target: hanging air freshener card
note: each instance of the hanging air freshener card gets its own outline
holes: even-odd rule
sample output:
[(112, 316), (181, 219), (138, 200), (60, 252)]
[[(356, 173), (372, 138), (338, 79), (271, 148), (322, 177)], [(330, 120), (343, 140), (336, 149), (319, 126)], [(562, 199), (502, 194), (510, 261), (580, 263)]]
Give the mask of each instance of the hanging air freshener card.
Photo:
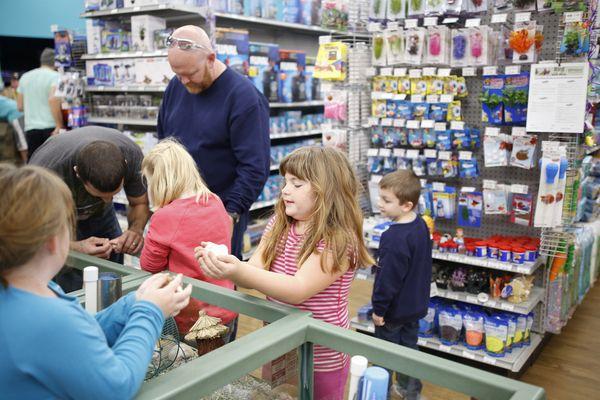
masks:
[(508, 166), (509, 152), (511, 147), (510, 136), (503, 134), (497, 136), (485, 135), (483, 144), (484, 152), (484, 161), (485, 167), (495, 167)]
[(480, 227), (481, 225), (483, 209), (483, 196), (481, 192), (468, 192), (470, 193), (461, 192), (458, 201), (458, 225), (465, 227)]
[(537, 135), (526, 135), (524, 136), (513, 136), (512, 139), (513, 143), (511, 156), (510, 159), (510, 165), (513, 166), (526, 169), (530, 169), (534, 167), (535, 163), (535, 153), (537, 141)]
[(512, 208), (510, 217), (510, 221), (518, 225), (531, 226), (533, 218), (533, 200), (532, 195), (528, 194), (513, 194), (512, 199)]
[(385, 30), (385, 41), (386, 47), (385, 51), (387, 56), (387, 65), (398, 65), (404, 63), (405, 47), (405, 40), (404, 31), (398, 30)]
[(496, 189), (484, 189), (483, 194), (485, 209), (485, 214), (499, 214), (504, 215), (508, 214), (508, 192), (505, 185), (496, 185)]

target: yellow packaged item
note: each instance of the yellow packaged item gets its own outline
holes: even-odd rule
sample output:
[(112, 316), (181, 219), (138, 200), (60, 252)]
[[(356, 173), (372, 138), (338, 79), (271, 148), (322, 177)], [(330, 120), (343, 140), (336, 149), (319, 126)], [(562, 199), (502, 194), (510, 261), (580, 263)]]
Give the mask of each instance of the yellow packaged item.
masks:
[(347, 64), (347, 45), (341, 42), (329, 42), (331, 43), (320, 44), (316, 60), (314, 72), (314, 77), (316, 78), (328, 80), (346, 80)]

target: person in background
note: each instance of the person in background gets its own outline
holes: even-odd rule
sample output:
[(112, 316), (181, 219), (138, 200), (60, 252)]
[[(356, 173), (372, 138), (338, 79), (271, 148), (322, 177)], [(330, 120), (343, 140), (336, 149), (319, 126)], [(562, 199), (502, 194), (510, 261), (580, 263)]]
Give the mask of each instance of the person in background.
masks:
[(188, 150), (198, 165), (201, 175), (211, 191), (221, 198), (234, 226), (230, 252), (240, 258), (242, 254), (244, 233), (247, 227), (250, 207), (259, 195), (269, 175), (270, 165), (269, 105), (267, 100), (246, 77), (229, 68), (217, 59), (208, 36), (201, 28), (192, 25), (179, 28), (167, 39), (169, 64), (176, 75), (170, 82), (164, 94), (158, 117), (158, 135), (160, 139), (170, 136), (177, 138)]
[(29, 157), (52, 135), (58, 134), (60, 130), (64, 128), (61, 106), (61, 99), (54, 96), (59, 80), (59, 75), (54, 66), (54, 50), (50, 48), (45, 48), (42, 53), (40, 59), (41, 67), (23, 74), (19, 83), (17, 103), (19, 111), (24, 112), (25, 116), (25, 128), (28, 145)]
[[(372, 317), (375, 327), (375, 337), (414, 349), (418, 349), (417, 345), (419, 325), (419, 320), (426, 315), (430, 297), (430, 288), (432, 264), (432, 249), (429, 231), (425, 221), (415, 213), (421, 191), (421, 182), (412, 171), (398, 170), (383, 177), (379, 184), (380, 194), (378, 206), (383, 216), (390, 218), (394, 223), (382, 234), (379, 249), (378, 270), (376, 274), (372, 297), (373, 312)], [(396, 373), (397, 384), (394, 385), (394, 391), (408, 400), (419, 399), (422, 386), (421, 382), (417, 379)]]
[[(158, 273), (166, 270), (230, 289), (235, 288), (230, 280), (216, 280), (206, 276), (199, 267), (194, 257), (194, 248), (201, 242), (210, 242), (226, 246), (230, 250), (231, 225), (228, 215), (220, 199), (208, 189), (199, 174), (195, 162), (183, 146), (172, 139), (165, 139), (157, 144), (144, 158), (142, 164), (142, 172), (147, 184), (148, 196), (154, 211), (151, 218), (140, 261), (141, 268), (152, 273)], [(200, 310), (204, 310), (208, 315), (220, 318), (224, 324), (232, 324), (237, 314), (231, 311), (210, 305), (199, 300), (191, 299), (190, 304), (175, 318), (181, 337), (185, 336), (198, 318)]]
[[(297, 150), (285, 157), (280, 165), (280, 171), (286, 182), (275, 208), (275, 215), (269, 222), (256, 251), (247, 263), (241, 261), (233, 255), (217, 256), (202, 245), (196, 249), (196, 256), (204, 272), (215, 279), (230, 279), (240, 286), (261, 291), (272, 301), (312, 312), (314, 318), (345, 328), (349, 328), (348, 307), (349, 290), (357, 268), (372, 265), (373, 261), (362, 239), (363, 216), (358, 202), (359, 182), (346, 156), (336, 148), (306, 147)], [(314, 399), (319, 400), (343, 400), (349, 367), (348, 355), (320, 346), (314, 346)]]
[(17, 101), (18, 97), (17, 89), (19, 85), (19, 74), (17, 73), (12, 73), (10, 81), (9, 86), (4, 89), (1, 94), (3, 96), (15, 101)]
[[(15, 147), (19, 153), (22, 162), (26, 164), (28, 157), (28, 147), (24, 132), (20, 124), (19, 120), (22, 115), (22, 113), (18, 111), (16, 101), (0, 95), (0, 122), (5, 122), (9, 124), (13, 134)], [(7, 152), (13, 153), (12, 149), (3, 149)], [(7, 129), (8, 134), (9, 129)]]
[[(53, 170), (62, 178), (72, 192), (77, 214), (77, 241), (72, 242), (72, 250), (122, 263), (124, 254), (137, 254), (143, 246), (143, 231), (150, 215), (147, 194), (140, 172), (143, 154), (139, 146), (118, 130), (95, 126), (86, 126), (51, 138), (30, 158), (30, 163)], [(113, 197), (124, 189), (129, 204), (128, 217), (129, 228), (124, 232), (120, 228), (112, 202)], [(81, 287), (81, 276), (78, 271), (67, 271), (56, 279), (65, 290)]]
[(192, 287), (181, 290), (182, 275), (178, 276), (169, 283), (166, 274), (155, 275), (145, 281), (135, 293), (128, 294), (106, 309), (93, 316), (86, 312), (76, 298), (67, 295), (51, 280), (66, 262), (74, 226), (74, 210), (71, 192), (58, 176), (47, 170), (33, 166), (15, 167), (0, 163), (0, 280), (0, 364), (2, 368), (0, 379), (3, 399), (40, 399), (44, 398), (83, 399), (132, 399), (143, 383), (156, 343), (160, 336), (165, 318), (175, 315), (188, 304)]

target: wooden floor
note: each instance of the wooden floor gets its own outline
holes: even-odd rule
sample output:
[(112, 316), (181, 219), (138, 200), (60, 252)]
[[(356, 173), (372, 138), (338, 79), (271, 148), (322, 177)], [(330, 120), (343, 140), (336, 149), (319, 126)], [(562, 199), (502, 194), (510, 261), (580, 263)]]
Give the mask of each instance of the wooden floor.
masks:
[[(535, 362), (520, 379), (525, 382), (545, 388), (548, 400), (600, 400), (600, 282), (595, 287), (588, 293), (583, 302), (576, 311), (572, 319), (560, 335), (552, 336)], [(370, 301), (372, 283), (361, 280), (355, 280), (352, 287), (350, 302), (350, 315), (356, 315), (358, 308)], [(423, 393), (427, 400), (468, 400), (467, 396), (449, 391), (426, 382)], [(262, 322), (241, 316), (238, 335), (242, 336), (262, 327)], [(247, 292), (258, 296), (256, 292)]]

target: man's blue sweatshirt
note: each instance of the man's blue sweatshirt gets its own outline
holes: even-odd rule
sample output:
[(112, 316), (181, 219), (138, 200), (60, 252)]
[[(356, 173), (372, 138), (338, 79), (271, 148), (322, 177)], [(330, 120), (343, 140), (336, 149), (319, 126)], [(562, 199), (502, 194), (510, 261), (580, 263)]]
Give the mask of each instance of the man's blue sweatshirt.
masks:
[(256, 89), (249, 79), (227, 68), (208, 89), (199, 94), (190, 94), (176, 76), (171, 80), (165, 92), (159, 114), (158, 123), (158, 138), (174, 136), (186, 147), (198, 165), (200, 173), (210, 189), (220, 197), (228, 211), (242, 214), (246, 212), (259, 195), (269, 175), (270, 164), (269, 107), (267, 99)]
[(376, 275), (372, 297), (373, 313), (379, 316), (383, 316), (386, 322), (405, 323), (416, 321), (426, 315), (429, 302), (432, 264), (432, 249), (429, 231), (423, 219), (418, 216), (414, 221), (407, 223), (394, 223), (387, 231), (382, 234), (379, 249), (378, 270)]

